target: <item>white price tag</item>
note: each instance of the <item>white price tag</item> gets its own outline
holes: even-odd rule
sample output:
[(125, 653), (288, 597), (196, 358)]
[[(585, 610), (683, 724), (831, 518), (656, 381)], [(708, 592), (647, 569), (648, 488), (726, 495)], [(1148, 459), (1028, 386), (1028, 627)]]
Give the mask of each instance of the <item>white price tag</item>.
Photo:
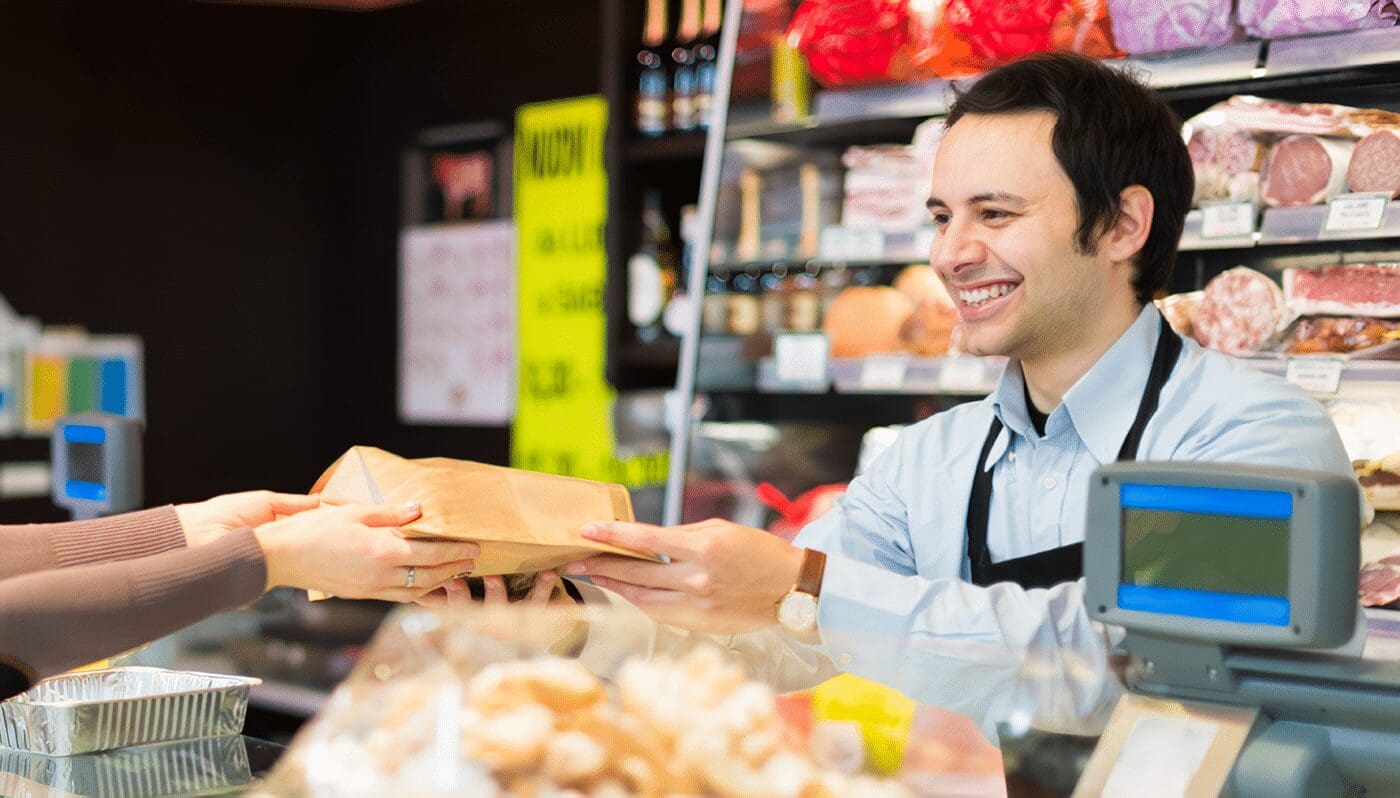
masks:
[(827, 383), (828, 379), (828, 341), (823, 333), (780, 333), (774, 337), (775, 376), (778, 382), (807, 385)]
[(882, 259), (885, 251), (885, 241), (883, 233), (879, 230), (872, 228), (837, 226), (829, 226), (822, 229), (819, 242), (819, 258), (823, 260), (836, 261), (865, 261)]
[(863, 360), (859, 380), (859, 386), (862, 390), (875, 391), (897, 391), (903, 388), (909, 361), (908, 355), (870, 355)]
[(1344, 363), (1341, 359), (1325, 357), (1295, 357), (1288, 360), (1286, 367), (1286, 379), (1307, 391), (1317, 394), (1334, 394), (1338, 392)]
[(1235, 238), (1253, 235), (1255, 231), (1256, 212), (1253, 203), (1246, 202), (1226, 202), (1202, 204), (1202, 219), (1201, 238), (1206, 239)]
[(924, 226), (919, 228), (915, 231), (914, 244), (914, 250), (920, 258), (925, 258), (929, 257), (933, 243), (937, 235), (937, 228), (932, 226)]
[(1390, 199), (1387, 193), (1367, 193), (1365, 194), (1347, 194), (1339, 196), (1330, 202), (1328, 212), (1323, 231), (1327, 233), (1360, 231), (1377, 229), (1382, 225)]
[(986, 390), (987, 368), (985, 361), (976, 357), (954, 357), (943, 360), (939, 373), (938, 382), (940, 390), (962, 392), (978, 392)]

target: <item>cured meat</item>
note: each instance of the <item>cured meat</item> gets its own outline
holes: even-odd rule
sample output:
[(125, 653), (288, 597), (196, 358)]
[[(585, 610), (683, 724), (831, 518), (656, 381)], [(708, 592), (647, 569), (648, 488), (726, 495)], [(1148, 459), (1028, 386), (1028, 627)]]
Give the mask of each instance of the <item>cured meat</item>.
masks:
[(1301, 314), (1341, 314), (1367, 316), (1381, 318), (1400, 318), (1400, 264), (1348, 264), (1314, 269), (1288, 269), (1283, 276), (1289, 307)]
[(1256, 352), (1273, 338), (1285, 319), (1287, 307), (1282, 290), (1266, 276), (1246, 267), (1236, 267), (1220, 274), (1207, 284), (1201, 302), (1191, 311), (1191, 324), (1196, 340), (1204, 346), (1230, 354), (1241, 355)]
[(1287, 351), (1291, 354), (1344, 354), (1379, 346), (1400, 337), (1400, 324), (1369, 318), (1348, 318), (1322, 317), (1302, 320), (1294, 328), (1289, 337)]
[[(1376, 460), (1354, 462), (1353, 467), (1359, 482), (1368, 500), (1375, 509), (1387, 511), (1400, 509), (1400, 454), (1393, 454)], [(1400, 564), (1400, 555), (1380, 561)]]
[(1369, 607), (1383, 607), (1400, 600), (1400, 557), (1390, 557), (1365, 566), (1360, 573), (1358, 589), (1360, 604)]
[(1187, 293), (1172, 295), (1156, 300), (1157, 307), (1174, 331), (1183, 336), (1195, 338), (1191, 318), (1203, 297), (1203, 291), (1195, 291)]
[(1353, 152), (1348, 170), (1348, 183), (1352, 192), (1388, 192), (1392, 198), (1400, 197), (1400, 129), (1381, 129), (1367, 136), (1358, 142)]
[(1151, 53), (1199, 47), (1223, 45), (1234, 40), (1240, 31), (1231, 20), (1232, 3), (1228, 0), (1177, 0), (1173, 2), (1158, 0), (1107, 0), (1115, 41), (1120, 48), (1131, 54)]
[(1371, 0), (1238, 0), (1239, 20), (1249, 35), (1259, 38), (1273, 38), (1388, 26), (1394, 24), (1393, 18), (1388, 20), (1381, 16), (1380, 9), (1385, 3), (1376, 3)]
[(1260, 178), (1260, 194), (1266, 205), (1285, 207), (1317, 204), (1340, 194), (1345, 186), (1347, 166), (1354, 143), (1348, 140), (1302, 135), (1291, 135), (1278, 142), (1271, 150), (1262, 168)]

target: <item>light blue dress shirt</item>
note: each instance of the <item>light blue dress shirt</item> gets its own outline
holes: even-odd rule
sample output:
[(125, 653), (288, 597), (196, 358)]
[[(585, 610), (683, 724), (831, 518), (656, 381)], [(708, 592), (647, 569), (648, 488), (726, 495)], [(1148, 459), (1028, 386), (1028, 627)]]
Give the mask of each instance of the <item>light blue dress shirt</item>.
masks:
[[(987, 545), (995, 562), (1083, 541), (1088, 482), (1097, 466), (1114, 461), (1138, 409), (1158, 337), (1160, 314), (1148, 303), (1132, 326), (1065, 395), (1038, 435), (1030, 421), (1021, 366), (1012, 360), (990, 397), (939, 414), (910, 427), (850, 487), (832, 510), (806, 527), (794, 542), (829, 554), (818, 612), (823, 649), (837, 667), (896, 687), (912, 697), (969, 714), (989, 730), (1001, 720), (1032, 719), (1042, 727), (1084, 731), (1101, 725), (1123, 688), (1106, 662), (1114, 631), (1089, 620), (1083, 605), (1083, 581), (1030, 591), (1013, 584), (973, 587), (966, 550), (966, 516), (975, 463), (995, 415), (1005, 427), (988, 456), (987, 467), (994, 470)], [(1306, 468), (1351, 475), (1350, 461), (1324, 408), (1299, 388), (1187, 340), (1139, 446), (1138, 460), (1234, 462)]]

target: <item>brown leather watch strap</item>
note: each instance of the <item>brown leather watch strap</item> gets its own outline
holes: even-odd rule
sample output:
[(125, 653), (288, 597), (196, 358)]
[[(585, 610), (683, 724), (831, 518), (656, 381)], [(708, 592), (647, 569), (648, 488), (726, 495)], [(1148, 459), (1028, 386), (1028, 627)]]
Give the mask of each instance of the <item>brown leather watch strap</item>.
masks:
[(827, 556), (823, 552), (811, 549), (805, 549), (795, 590), (816, 597), (820, 596)]

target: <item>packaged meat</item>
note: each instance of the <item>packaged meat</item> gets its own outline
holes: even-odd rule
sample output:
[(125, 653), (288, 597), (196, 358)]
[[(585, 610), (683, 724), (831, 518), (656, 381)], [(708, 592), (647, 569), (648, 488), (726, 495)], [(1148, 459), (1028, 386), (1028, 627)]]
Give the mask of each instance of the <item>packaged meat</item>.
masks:
[(851, 286), (842, 290), (828, 309), (823, 324), (823, 331), (828, 335), (831, 358), (854, 358), (868, 355), (903, 351), (904, 344), (901, 333), (914, 308), (914, 302), (895, 288), (886, 287)]
[(924, 203), (931, 166), (920, 158), (917, 150), (909, 145), (851, 146), (841, 158), (846, 168), (841, 217), (842, 225), (874, 228), (890, 232), (907, 233), (928, 221), (928, 214)]
[(1260, 196), (1264, 203), (1276, 207), (1287, 207), (1317, 204), (1331, 199), (1343, 192), (1346, 183), (1347, 169), (1354, 142), (1344, 139), (1295, 134), (1285, 137), (1272, 147), (1260, 173)]
[(1203, 202), (1223, 200), (1258, 202), (1259, 197), (1259, 170), (1267, 155), (1270, 135), (1224, 126), (1211, 125), (1209, 116), (1203, 115), (1188, 122), (1184, 128), (1195, 177), (1193, 204), (1198, 206)]
[(1266, 276), (1246, 267), (1241, 266), (1226, 271), (1212, 279), (1204, 290), (1202, 299), (1191, 314), (1191, 324), (1195, 338), (1201, 345), (1230, 354), (1241, 355), (1257, 352), (1272, 340), (1283, 327), (1287, 319), (1287, 306), (1282, 289)]
[(1392, 198), (1400, 197), (1400, 130), (1383, 127), (1360, 140), (1354, 148), (1348, 170), (1348, 184), (1351, 191), (1360, 193), (1379, 192), (1389, 193)]
[(920, 356), (941, 356), (948, 353), (953, 332), (960, 322), (956, 307), (942, 280), (930, 265), (913, 265), (904, 269), (895, 281), (894, 288), (913, 300), (914, 309), (901, 329), (901, 339), (909, 351)]
[(1375, 563), (1368, 564), (1362, 568), (1359, 579), (1358, 590), (1360, 602), (1364, 607), (1384, 607), (1400, 601), (1400, 556), (1385, 558)]
[(1384, 127), (1400, 126), (1400, 113), (1375, 109), (1363, 109), (1327, 103), (1292, 103), (1246, 95), (1236, 95), (1216, 104), (1187, 122), (1188, 138), (1193, 130), (1204, 128), (1248, 131), (1253, 134), (1288, 135), (1292, 134), (1358, 138)]
[(1384, 457), (1367, 461), (1354, 461), (1353, 466), (1360, 484), (1368, 500), (1377, 511), (1400, 510), (1400, 452)]
[(1302, 319), (1294, 326), (1286, 344), (1286, 351), (1290, 354), (1347, 354), (1369, 349), (1387, 344), (1400, 338), (1400, 324), (1365, 317), (1319, 317)]
[(1142, 54), (1227, 44), (1239, 37), (1239, 28), (1233, 23), (1231, 0), (1179, 0), (1172, 2), (1157, 0), (1107, 0), (1115, 41), (1118, 47), (1131, 54)]
[(1191, 317), (1202, 300), (1204, 295), (1204, 291), (1195, 291), (1187, 293), (1171, 295), (1155, 301), (1158, 309), (1166, 319), (1174, 331), (1185, 337), (1194, 338), (1194, 332)]
[(1284, 274), (1284, 285), (1289, 307), (1299, 314), (1326, 314), (1367, 316), (1377, 318), (1400, 318), (1400, 264), (1350, 264), (1311, 269), (1287, 269)]
[(1238, 0), (1238, 18), (1248, 34), (1258, 38), (1273, 38), (1381, 27), (1394, 25), (1394, 19), (1385, 19), (1380, 12), (1385, 3), (1374, 0)]
[(793, 15), (787, 34), (787, 43), (802, 54), (813, 77), (825, 87), (836, 87), (908, 80), (911, 75), (911, 60), (909, 50), (909, 16), (906, 2), (901, 0), (804, 0)]

